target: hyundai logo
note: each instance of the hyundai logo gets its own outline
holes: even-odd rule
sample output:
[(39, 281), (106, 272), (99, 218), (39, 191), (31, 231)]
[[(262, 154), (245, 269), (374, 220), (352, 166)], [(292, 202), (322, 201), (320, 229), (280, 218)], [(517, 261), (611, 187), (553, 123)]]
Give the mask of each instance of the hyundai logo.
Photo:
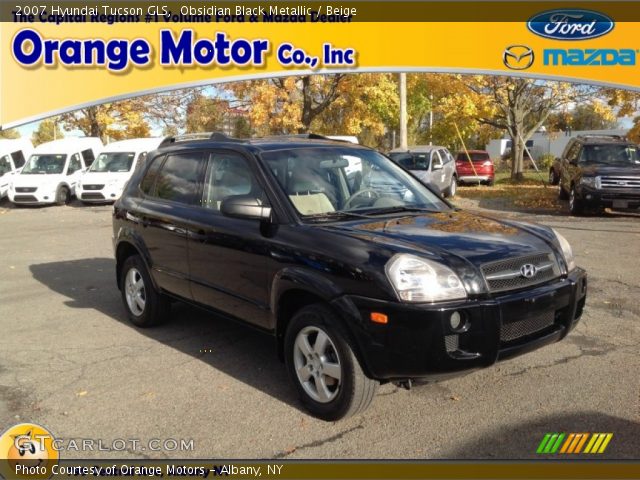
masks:
[(535, 265), (529, 264), (524, 264), (520, 269), (521, 276), (525, 278), (531, 278), (535, 276), (537, 272), (537, 269)]
[(527, 24), (527, 28), (534, 34), (547, 38), (561, 40), (583, 40), (590, 39), (602, 36), (610, 32), (614, 27), (614, 23), (612, 19), (606, 15), (598, 12), (588, 10), (576, 9), (559, 9), (540, 13), (530, 18)]
[(533, 64), (535, 56), (533, 51), (530, 47), (523, 45), (510, 45), (503, 51), (503, 62), (507, 68), (514, 70), (524, 70), (528, 68)]

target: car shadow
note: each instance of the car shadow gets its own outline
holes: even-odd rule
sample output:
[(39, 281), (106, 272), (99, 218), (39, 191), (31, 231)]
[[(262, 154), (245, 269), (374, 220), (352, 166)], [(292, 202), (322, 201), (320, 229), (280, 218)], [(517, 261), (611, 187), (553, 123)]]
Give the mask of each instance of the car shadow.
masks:
[[(537, 420), (514, 425), (503, 426), (493, 429), (491, 433), (464, 443), (451, 452), (447, 452), (447, 458), (462, 459), (512, 458), (515, 452), (518, 459), (555, 460), (570, 460), (637, 459), (640, 451), (640, 423), (593, 411), (577, 411), (572, 413), (544, 417)], [(563, 439), (556, 454), (539, 454), (535, 452), (547, 433), (565, 433), (565, 440), (572, 433), (613, 433), (612, 437), (604, 452), (600, 454), (576, 453), (570, 454), (562, 453)], [(583, 453), (591, 437), (588, 437), (582, 448)], [(588, 403), (587, 397), (584, 403)]]
[(297, 394), (290, 384), (284, 365), (277, 357), (275, 340), (268, 335), (223, 317), (181, 302), (173, 302), (171, 318), (168, 322), (153, 328), (137, 328), (128, 321), (115, 281), (115, 260), (108, 258), (87, 258), (78, 260), (36, 264), (29, 267), (34, 278), (52, 290), (69, 298), (63, 303), (66, 307), (80, 309), (92, 309), (100, 312), (108, 319), (122, 324), (147, 337), (201, 360), (205, 365), (214, 368), (299, 410), (304, 411), (298, 401)]

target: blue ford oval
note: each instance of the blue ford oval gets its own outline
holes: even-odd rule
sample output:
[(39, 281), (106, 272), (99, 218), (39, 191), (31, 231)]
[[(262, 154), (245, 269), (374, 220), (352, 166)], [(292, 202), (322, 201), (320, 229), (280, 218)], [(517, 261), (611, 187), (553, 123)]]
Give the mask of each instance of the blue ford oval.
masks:
[(528, 29), (535, 34), (547, 38), (562, 40), (583, 40), (595, 38), (602, 36), (610, 32), (614, 27), (614, 23), (612, 19), (606, 15), (598, 12), (580, 9), (558, 9), (543, 12), (531, 17), (527, 23)]

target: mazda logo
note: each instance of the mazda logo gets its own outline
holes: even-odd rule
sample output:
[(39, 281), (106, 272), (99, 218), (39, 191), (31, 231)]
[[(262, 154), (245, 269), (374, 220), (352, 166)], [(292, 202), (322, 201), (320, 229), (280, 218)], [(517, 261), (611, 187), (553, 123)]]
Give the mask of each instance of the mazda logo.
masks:
[(511, 45), (506, 48), (503, 53), (503, 62), (507, 68), (514, 70), (524, 70), (528, 68), (533, 64), (535, 57), (533, 50), (529, 47), (524, 45)]
[(625, 181), (617, 181), (617, 185), (622, 186), (626, 186), (627, 184), (627, 182)]
[(535, 265), (529, 264), (524, 264), (520, 269), (521, 276), (525, 278), (531, 278), (535, 276), (537, 272), (537, 269)]

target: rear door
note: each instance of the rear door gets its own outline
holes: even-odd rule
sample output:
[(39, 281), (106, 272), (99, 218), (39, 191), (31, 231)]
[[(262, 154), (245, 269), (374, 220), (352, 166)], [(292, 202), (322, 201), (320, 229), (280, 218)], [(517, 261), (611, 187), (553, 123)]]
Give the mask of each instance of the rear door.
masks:
[(262, 232), (262, 226), (259, 220), (235, 218), (222, 215), (220, 208), (222, 202), (229, 197), (239, 195), (249, 195), (260, 200), (265, 206), (269, 203), (260, 182), (254, 163), (239, 153), (223, 150), (210, 152), (204, 180), (201, 208), (195, 209), (188, 232), (189, 257), (192, 289), (194, 300), (265, 328), (269, 326), (269, 302), (267, 260), (269, 252), (268, 239)]
[(443, 162), (437, 150), (433, 150), (431, 153), (431, 160), (430, 164), (431, 174), (431, 181), (432, 185), (441, 192), (445, 189), (448, 184), (446, 181), (446, 173)]
[(442, 188), (446, 188), (451, 184), (451, 179), (455, 173), (455, 163), (452, 156), (446, 148), (444, 148), (439, 151), (441, 158), (443, 162), (445, 174), (445, 186)]
[(192, 299), (189, 278), (189, 267), (187, 241), (187, 231), (192, 213), (200, 204), (202, 179), (205, 163), (204, 152), (191, 151), (170, 154), (165, 157), (156, 157), (147, 172), (141, 184), (141, 189), (144, 194), (144, 199), (136, 212), (134, 221), (140, 225), (151, 262), (151, 272), (157, 284), (164, 290), (187, 299)]
[(67, 182), (70, 187), (71, 194), (75, 194), (75, 188), (83, 172), (84, 168), (83, 162), (79, 153), (74, 153), (76, 154), (71, 155), (67, 169)]

